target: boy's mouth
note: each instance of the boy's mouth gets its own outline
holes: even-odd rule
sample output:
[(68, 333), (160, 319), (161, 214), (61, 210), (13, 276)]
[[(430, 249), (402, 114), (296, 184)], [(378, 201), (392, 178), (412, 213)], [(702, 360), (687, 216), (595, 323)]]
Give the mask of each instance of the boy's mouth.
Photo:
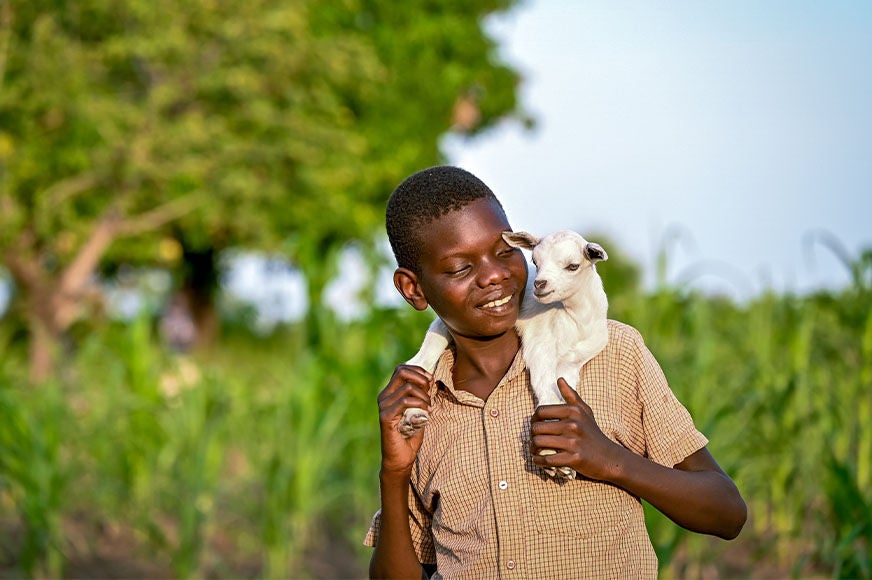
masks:
[(506, 304), (512, 299), (513, 295), (511, 294), (506, 297), (488, 302), (482, 305), (481, 308), (490, 309), (497, 308)]

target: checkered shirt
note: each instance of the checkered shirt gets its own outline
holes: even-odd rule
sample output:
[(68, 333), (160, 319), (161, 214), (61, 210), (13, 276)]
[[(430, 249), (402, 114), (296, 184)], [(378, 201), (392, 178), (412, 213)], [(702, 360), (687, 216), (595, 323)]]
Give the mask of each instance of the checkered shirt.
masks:
[[(640, 499), (613, 485), (583, 478), (558, 482), (533, 463), (530, 451), (530, 418), (536, 406), (523, 359), (520, 354), (486, 401), (452, 386), (453, 352), (447, 349), (434, 372), (436, 385), (431, 393), (431, 417), (411, 475), (409, 518), (413, 541), (420, 563), (437, 564), (436, 578), (649, 578), (657, 576), (657, 560), (645, 527)], [(609, 341), (604, 350), (582, 368), (578, 391), (590, 407), (601, 430), (616, 443), (670, 468), (707, 444), (707, 438), (697, 431), (689, 414), (671, 392), (662, 370), (634, 327), (609, 320)], [(380, 512), (375, 515), (364, 544), (374, 546), (380, 530)]]

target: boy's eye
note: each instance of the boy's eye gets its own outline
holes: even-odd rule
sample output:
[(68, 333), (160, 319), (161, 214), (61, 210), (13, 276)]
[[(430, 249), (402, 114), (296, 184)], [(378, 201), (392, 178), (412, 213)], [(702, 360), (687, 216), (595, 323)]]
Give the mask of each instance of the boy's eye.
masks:
[(450, 276), (459, 276), (465, 274), (470, 268), (469, 264), (461, 267), (456, 268), (446, 271), (446, 274)]
[(566, 270), (571, 271), (573, 272), (578, 270), (580, 266), (581, 265), (576, 263), (572, 263), (566, 266)]

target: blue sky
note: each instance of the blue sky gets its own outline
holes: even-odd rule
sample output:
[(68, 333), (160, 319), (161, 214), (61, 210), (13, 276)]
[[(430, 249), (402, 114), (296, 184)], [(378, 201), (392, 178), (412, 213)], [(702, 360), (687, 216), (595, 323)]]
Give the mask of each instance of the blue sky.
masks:
[(644, 267), (647, 284), (653, 284), (655, 255), (666, 239), (671, 239), (668, 278), (741, 298), (765, 289), (800, 292), (823, 286), (841, 286), (849, 280), (847, 272), (831, 252), (806, 242), (817, 231), (830, 232), (855, 256), (872, 242), (872, 2), (746, 1), (644, 3), (619, 0), (560, 2), (554, 0), (527, 2), (490, 23), (507, 59), (523, 73), (522, 102), (539, 123), (532, 132), (510, 122), (475, 140), (451, 138), (445, 142), (450, 161), (482, 177), (500, 195), (514, 228), (540, 233), (567, 227), (588, 235), (600, 231)]

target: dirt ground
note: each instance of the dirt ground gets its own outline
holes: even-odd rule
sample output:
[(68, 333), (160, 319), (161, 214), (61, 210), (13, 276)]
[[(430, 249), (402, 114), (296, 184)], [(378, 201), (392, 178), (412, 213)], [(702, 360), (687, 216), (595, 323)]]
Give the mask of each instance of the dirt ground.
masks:
[[(63, 577), (71, 579), (108, 579), (145, 580), (172, 579), (176, 577), (170, 562), (165, 558), (144, 553), (142, 541), (133, 529), (97, 523), (82, 518), (63, 522), (65, 544), (63, 552), (68, 558), (63, 564)], [(366, 578), (366, 569), (358, 560), (353, 546), (342, 538), (333, 538), (328, 544), (307, 554), (303, 568), (297, 577), (323, 579), (347, 579)], [(24, 535), (22, 527), (15, 522), (0, 522), (0, 580), (27, 578), (18, 560)], [(262, 564), (258, 558), (239, 558), (229, 549), (226, 558), (204, 563), (197, 575), (206, 578), (263, 578)], [(221, 549), (229, 546), (213, 545), (209, 553), (221, 553)], [(51, 578), (49, 571), (37, 571), (37, 577)], [(220, 535), (212, 540), (221, 544)]]

